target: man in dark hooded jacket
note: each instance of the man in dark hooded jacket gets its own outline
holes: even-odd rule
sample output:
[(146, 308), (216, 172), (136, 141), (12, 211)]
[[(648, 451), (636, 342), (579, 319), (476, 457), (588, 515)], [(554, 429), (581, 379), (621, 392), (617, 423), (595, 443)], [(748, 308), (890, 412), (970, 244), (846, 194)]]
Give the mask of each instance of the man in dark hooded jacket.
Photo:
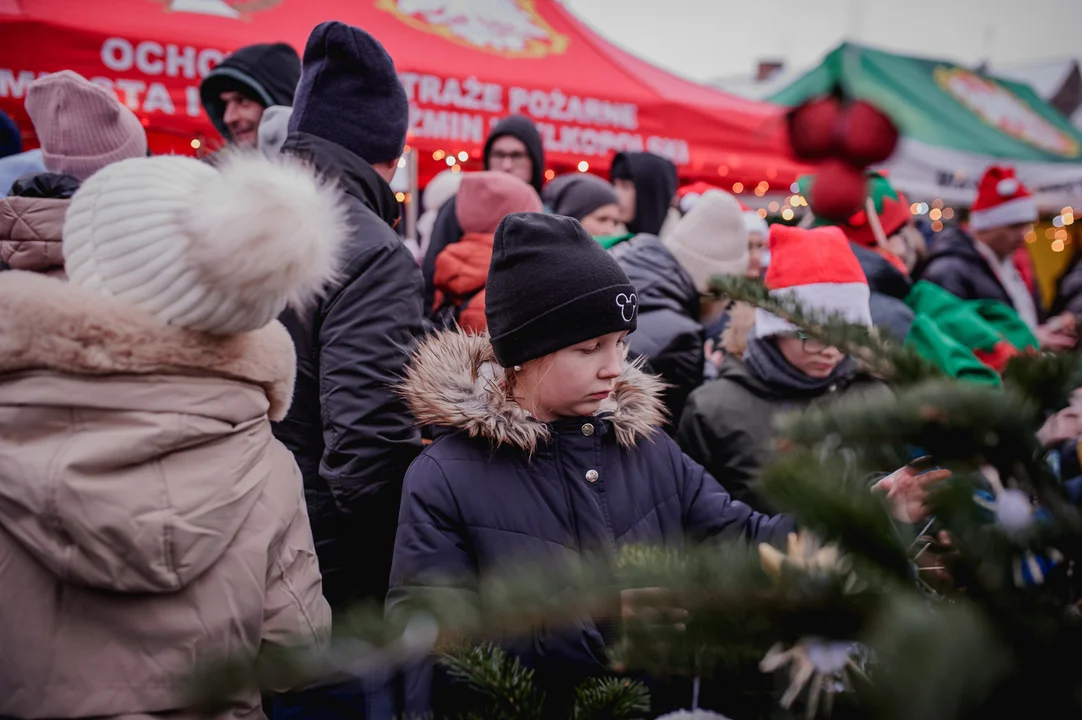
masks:
[(246, 148), (256, 148), (258, 141), (258, 130), (264, 110), (275, 105), (292, 106), (302, 67), (295, 49), (284, 43), (250, 45), (237, 50), (207, 74), (200, 86), (201, 101), (209, 118), (227, 143)]
[(328, 21), (314, 28), (305, 49), (304, 73), (282, 152), (310, 161), (321, 174), (337, 179), (349, 209), (353, 235), (341, 259), (340, 278), (317, 304), (302, 313), (287, 312), (282, 318), (297, 348), (297, 375), (293, 403), (286, 418), (274, 428), (276, 436), (293, 452), (300, 468), (326, 597), (336, 613), (364, 599), (382, 600), (387, 588), (403, 475), (421, 447), (420, 437), (394, 388), (406, 365), (411, 344), (421, 328), (421, 276), (415, 262), (392, 228), (399, 219), (399, 208), (389, 184), (403, 149), (408, 125), (408, 102), (390, 57), (378, 41), (360, 29)]
[(611, 179), (619, 199), (624, 222), (631, 234), (646, 233), (660, 236), (678, 185), (678, 178), (675, 166), (668, 160), (657, 155), (644, 152), (622, 152), (614, 157), (611, 170)]
[[(484, 168), (488, 170), (512, 174), (531, 184), (540, 196), (544, 180), (545, 160), (542, 139), (536, 127), (529, 118), (518, 114), (501, 119), (492, 129), (484, 146)], [(426, 312), (432, 308), (435, 291), (433, 284), (436, 258), (445, 247), (462, 239), (463, 232), (457, 221), (455, 197), (443, 204), (434, 222), (430, 242), (421, 266), (425, 284), (424, 305)]]

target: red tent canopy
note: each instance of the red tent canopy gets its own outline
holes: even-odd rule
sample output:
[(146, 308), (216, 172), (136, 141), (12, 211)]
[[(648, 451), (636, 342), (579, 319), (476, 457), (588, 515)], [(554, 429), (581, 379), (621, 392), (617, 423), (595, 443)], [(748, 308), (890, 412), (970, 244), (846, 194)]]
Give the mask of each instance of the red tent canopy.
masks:
[(553, 0), (113, 0), (0, 0), (0, 108), (15, 117), (32, 139), (32, 130), (20, 104), (28, 83), (41, 74), (69, 68), (112, 88), (143, 119), (155, 151), (193, 152), (221, 142), (201, 109), (198, 88), (201, 77), (231, 50), (255, 42), (286, 41), (301, 51), (310, 29), (323, 20), (336, 19), (365, 28), (380, 40), (392, 55), (411, 100), (410, 144), (422, 153), (422, 175), (430, 175), (452, 156), (475, 168), (487, 130), (500, 117), (516, 112), (530, 116), (542, 131), (550, 168), (564, 170), (576, 166), (604, 172), (616, 150), (647, 150), (673, 159), (684, 179), (705, 179), (728, 188), (738, 181), (750, 190), (762, 184), (787, 187), (802, 169), (789, 159), (778, 107), (734, 97), (671, 75), (609, 44)]

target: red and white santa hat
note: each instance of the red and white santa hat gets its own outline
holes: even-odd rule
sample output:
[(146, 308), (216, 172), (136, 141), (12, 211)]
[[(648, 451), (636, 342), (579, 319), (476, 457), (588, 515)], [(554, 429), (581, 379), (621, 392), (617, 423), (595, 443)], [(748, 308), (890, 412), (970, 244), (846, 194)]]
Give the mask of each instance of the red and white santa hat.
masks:
[[(841, 315), (848, 322), (871, 327), (870, 292), (865, 275), (842, 230), (835, 226), (806, 229), (775, 224), (770, 229), (770, 248), (772, 259), (765, 277), (765, 284), (773, 297), (793, 295), (805, 310), (817, 316)], [(757, 309), (755, 332), (760, 337), (797, 332), (796, 326), (771, 313)]]
[(973, 230), (984, 230), (1036, 221), (1038, 217), (1037, 206), (1029, 190), (1017, 179), (1013, 168), (997, 166), (991, 166), (985, 172), (979, 185), (977, 198), (971, 209), (969, 227)]

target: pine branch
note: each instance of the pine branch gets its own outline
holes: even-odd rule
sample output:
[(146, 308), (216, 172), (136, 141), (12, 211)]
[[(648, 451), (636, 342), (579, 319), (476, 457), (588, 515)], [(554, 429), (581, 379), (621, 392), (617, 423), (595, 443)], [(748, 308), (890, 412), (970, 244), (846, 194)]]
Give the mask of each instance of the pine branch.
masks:
[(509, 658), (504, 650), (493, 644), (464, 648), (442, 655), (442, 661), (451, 677), (465, 684), (484, 698), (487, 706), (482, 715), (489, 720), (541, 720), (543, 713), (545, 695), (535, 687), (533, 670), (523, 667), (517, 658)]
[(842, 315), (819, 313), (805, 309), (801, 303), (791, 295), (772, 296), (760, 280), (723, 276), (717, 276), (711, 279), (711, 290), (717, 298), (725, 297), (745, 302), (774, 314), (803, 329), (808, 335), (840, 349), (861, 361), (873, 375), (889, 379), (897, 385), (906, 385), (944, 376), (941, 371), (918, 354), (914, 349), (883, 338), (868, 328), (847, 322)]
[(989, 462), (1008, 475), (1019, 461), (1035, 474), (1034, 460), (1038, 451), (1034, 434), (1039, 424), (1035, 405), (1015, 392), (945, 380), (924, 383), (908, 389), (894, 398), (844, 398), (826, 408), (811, 408), (800, 414), (788, 415), (778, 420), (779, 432), (786, 441), (811, 448), (830, 436), (842, 447), (852, 448), (864, 456), (873, 467), (894, 467), (899, 457), (915, 447), (932, 456), (941, 464), (960, 463), (972, 465), (981, 460)]
[(1082, 355), (1075, 352), (1065, 353), (1024, 354), (1013, 357), (1003, 372), (1004, 384), (1019, 393), (1030, 398), (1044, 412), (1053, 413), (1067, 406), (1071, 392), (1082, 385)]
[(632, 720), (650, 711), (650, 695), (643, 683), (620, 678), (595, 678), (586, 681), (576, 689), (570, 720)]
[(880, 496), (872, 491), (859, 468), (849, 466), (836, 454), (820, 457), (806, 450), (799, 450), (786, 455), (765, 470), (756, 488), (777, 510), (792, 514), (800, 526), (809, 528), (826, 541), (838, 543), (847, 554), (866, 557), (871, 563), (903, 583), (911, 581), (911, 567), (908, 554)]

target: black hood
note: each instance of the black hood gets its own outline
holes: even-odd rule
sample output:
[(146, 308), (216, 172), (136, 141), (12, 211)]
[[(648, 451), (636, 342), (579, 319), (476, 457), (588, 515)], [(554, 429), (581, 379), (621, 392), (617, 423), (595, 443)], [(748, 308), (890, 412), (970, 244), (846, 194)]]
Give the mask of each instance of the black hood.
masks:
[(342, 147), (322, 138), (302, 132), (294, 132), (289, 134), (280, 152), (298, 157), (311, 163), (320, 174), (336, 179), (343, 191), (361, 202), (391, 227), (396, 226), (400, 216), (400, 207), (396, 200), (395, 194), (387, 182), (363, 159)]
[(485, 169), (489, 170), (489, 156), (493, 143), (499, 138), (505, 136), (512, 136), (524, 143), (532, 162), (532, 169), (531, 184), (538, 193), (542, 192), (545, 159), (542, 140), (540, 135), (534, 123), (525, 116), (513, 115), (500, 120), (493, 128), (486, 141), (484, 148), (484, 161)]
[(700, 297), (693, 281), (675, 258), (655, 235), (641, 234), (613, 247), (611, 253), (621, 266), (636, 289), (638, 306), (640, 315), (657, 310), (671, 310), (697, 321), (700, 315)]
[(250, 45), (237, 50), (218, 65), (204, 78), (200, 87), (202, 104), (214, 126), (227, 141), (233, 140), (223, 120), (224, 106), (220, 99), (221, 93), (232, 90), (239, 92), (266, 107), (274, 105), (292, 106), (295, 92), (301, 73), (301, 62), (296, 50), (284, 43)]
[(907, 297), (911, 288), (911, 281), (885, 258), (875, 251), (856, 243), (851, 242), (850, 246), (858, 260), (869, 284), (871, 291), (902, 300)]
[(651, 153), (639, 152), (626, 152), (615, 155), (611, 172), (611, 180), (621, 179), (630, 180), (634, 183), (636, 190), (636, 208), (634, 220), (628, 224), (628, 230), (633, 233), (645, 233), (657, 235), (666, 219), (678, 182), (676, 166), (666, 159)]

